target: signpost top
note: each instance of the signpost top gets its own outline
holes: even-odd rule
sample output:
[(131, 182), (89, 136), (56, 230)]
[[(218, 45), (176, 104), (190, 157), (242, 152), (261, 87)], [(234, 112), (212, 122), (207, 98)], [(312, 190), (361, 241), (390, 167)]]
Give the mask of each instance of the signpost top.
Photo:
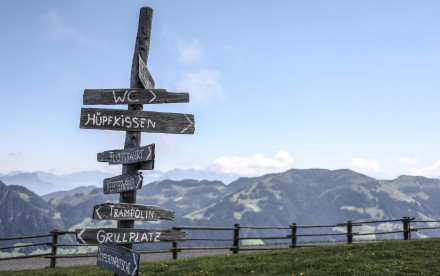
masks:
[(133, 104), (151, 104), (174, 103), (184, 103), (189, 102), (189, 94), (186, 92), (178, 93), (168, 92), (164, 89), (141, 89), (138, 88), (134, 89), (84, 89), (83, 104), (86, 105), (110, 105)]

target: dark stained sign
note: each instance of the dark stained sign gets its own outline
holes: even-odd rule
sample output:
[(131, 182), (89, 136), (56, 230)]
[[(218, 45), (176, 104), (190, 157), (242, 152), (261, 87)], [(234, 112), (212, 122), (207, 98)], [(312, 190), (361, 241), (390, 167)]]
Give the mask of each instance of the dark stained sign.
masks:
[(93, 219), (103, 219), (126, 220), (141, 220), (146, 221), (169, 220), (174, 220), (174, 212), (170, 210), (167, 210), (157, 206), (141, 205), (125, 203), (106, 203), (94, 206)]
[(117, 177), (107, 178), (103, 180), (103, 194), (112, 194), (124, 192), (137, 190), (142, 188), (143, 178), (141, 172), (137, 172), (131, 174), (115, 176)]
[(97, 258), (97, 266), (101, 267), (105, 269), (109, 270), (122, 276), (134, 276), (138, 275), (139, 263), (140, 257), (140, 253), (118, 245), (99, 245), (98, 249)]
[(139, 54), (138, 55), (138, 61), (139, 59), (138, 65), (139, 63), (138, 72), (138, 76), (141, 82), (145, 89), (152, 88), (154, 88), (155, 84), (155, 83), (145, 63)]
[(99, 129), (143, 132), (178, 134), (193, 134), (195, 130), (193, 114), (156, 112), (150, 111), (140, 111), (113, 109), (83, 108), (81, 109), (80, 128), (85, 129)]
[(107, 162), (110, 164), (129, 164), (155, 160), (155, 144), (151, 144), (146, 146), (134, 148), (130, 148), (118, 150), (111, 150), (100, 153), (97, 154), (97, 158), (98, 162)]
[(189, 102), (189, 94), (185, 92), (179, 93), (168, 92), (164, 89), (85, 89), (83, 97), (83, 105), (109, 105), (132, 104), (150, 104), (173, 103), (184, 103)]
[(76, 229), (76, 239), (81, 244), (124, 244), (143, 243), (174, 242), (172, 241), (181, 242), (186, 241), (187, 237), (187, 232), (171, 229), (146, 229), (124, 228), (84, 228), (82, 229)]

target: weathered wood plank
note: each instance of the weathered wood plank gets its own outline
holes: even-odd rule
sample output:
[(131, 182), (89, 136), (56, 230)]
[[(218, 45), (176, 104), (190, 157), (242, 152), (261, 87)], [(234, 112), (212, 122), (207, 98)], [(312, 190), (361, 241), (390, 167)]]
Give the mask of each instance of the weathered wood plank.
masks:
[(99, 245), (98, 249), (97, 258), (97, 266), (98, 266), (116, 273), (122, 276), (133, 276), (138, 275), (139, 262), (140, 258), (140, 253), (137, 252), (118, 245)]
[(175, 241), (180, 242), (186, 241), (187, 237), (187, 232), (170, 229), (146, 229), (124, 228), (84, 228), (82, 229), (76, 229), (76, 239), (81, 244), (123, 244), (146, 243), (169, 242)]
[[(150, 7), (142, 7), (140, 10), (138, 27), (132, 63), (130, 79), (130, 88), (145, 88), (150, 89), (154, 88), (154, 84), (150, 87), (144, 87), (140, 81), (138, 75), (138, 70), (139, 54), (145, 63), (147, 63), (150, 44), (151, 30), (153, 11)], [(131, 131), (129, 130), (126, 132), (124, 148), (135, 148), (141, 146), (141, 132)], [(136, 191), (121, 192), (119, 201), (122, 203), (136, 203)], [(122, 174), (128, 174), (136, 172), (139, 168), (139, 164), (126, 164), (122, 166)], [(118, 228), (134, 228), (134, 220), (125, 220), (123, 221), (118, 221)], [(127, 106), (129, 111), (143, 111), (143, 104), (131, 104)], [(123, 246), (131, 249), (131, 245), (128, 244)]]
[(97, 219), (132, 220), (148, 221), (169, 220), (174, 220), (174, 212), (170, 210), (164, 209), (158, 206), (147, 205), (143, 205), (124, 203), (106, 203), (94, 206), (93, 219)]
[(97, 129), (116, 130), (136, 132), (164, 133), (175, 134), (193, 134), (195, 130), (194, 121), (194, 115), (181, 113), (172, 113), (145, 111), (136, 111), (115, 109), (83, 108), (81, 108), (80, 128), (85, 129)]
[(138, 69), (138, 76), (144, 88), (154, 87), (155, 86), (155, 82), (147, 67), (146, 63), (143, 61), (140, 55), (138, 55), (139, 66)]
[(142, 188), (143, 178), (140, 172), (137, 172), (125, 175), (121, 175), (111, 178), (107, 178), (103, 180), (103, 194), (112, 194), (130, 191), (134, 191)]
[(148, 161), (151, 161), (155, 159), (155, 144), (151, 144), (146, 146), (140, 147), (123, 149), (119, 150), (111, 150), (103, 152), (97, 154), (97, 158), (98, 162), (107, 162), (110, 164), (129, 164)]
[(164, 89), (85, 89), (83, 97), (83, 105), (109, 105), (132, 104), (151, 104), (174, 103), (184, 103), (189, 102), (189, 93), (185, 92), (168, 92)]

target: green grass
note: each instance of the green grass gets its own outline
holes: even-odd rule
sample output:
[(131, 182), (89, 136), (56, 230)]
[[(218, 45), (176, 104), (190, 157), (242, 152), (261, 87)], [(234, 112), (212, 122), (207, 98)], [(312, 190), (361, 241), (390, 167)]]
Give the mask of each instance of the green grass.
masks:
[[(390, 241), (364, 244), (303, 248), (253, 253), (227, 254), (169, 261), (145, 262), (140, 265), (140, 275), (285, 275), (410, 275), (440, 275), (440, 239), (424, 239), (408, 241)], [(77, 266), (75, 267), (49, 269), (0, 272), (0, 275), (113, 275), (112, 273), (96, 266)]]

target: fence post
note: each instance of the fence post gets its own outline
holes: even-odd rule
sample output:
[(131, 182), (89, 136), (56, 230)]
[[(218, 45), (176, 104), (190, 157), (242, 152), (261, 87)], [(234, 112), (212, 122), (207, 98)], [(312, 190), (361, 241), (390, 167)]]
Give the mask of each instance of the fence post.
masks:
[(51, 231), (52, 237), (52, 242), (51, 247), (52, 245), (51, 255), (50, 264), (50, 268), (55, 268), (56, 264), (57, 245), (58, 241), (58, 230), (53, 230)]
[(404, 240), (408, 240), (411, 239), (410, 236), (410, 230), (409, 226), (410, 220), (409, 222), (409, 217), (404, 217), (402, 218), (403, 228), (403, 236)]
[(297, 241), (297, 225), (296, 223), (292, 223), (291, 225), (290, 223), (291, 233), (291, 243), (290, 248), (292, 248), (296, 247)]
[(174, 241), (172, 243), (172, 255), (174, 260), (176, 260), (178, 257), (178, 251), (177, 249), (178, 243)]
[(239, 251), (239, 231), (240, 229), (239, 224), (234, 224), (234, 229), (233, 246), (233, 254), (237, 254)]
[(352, 236), (353, 238), (352, 229), (352, 221), (347, 221), (347, 242), (348, 244), (352, 244)]

